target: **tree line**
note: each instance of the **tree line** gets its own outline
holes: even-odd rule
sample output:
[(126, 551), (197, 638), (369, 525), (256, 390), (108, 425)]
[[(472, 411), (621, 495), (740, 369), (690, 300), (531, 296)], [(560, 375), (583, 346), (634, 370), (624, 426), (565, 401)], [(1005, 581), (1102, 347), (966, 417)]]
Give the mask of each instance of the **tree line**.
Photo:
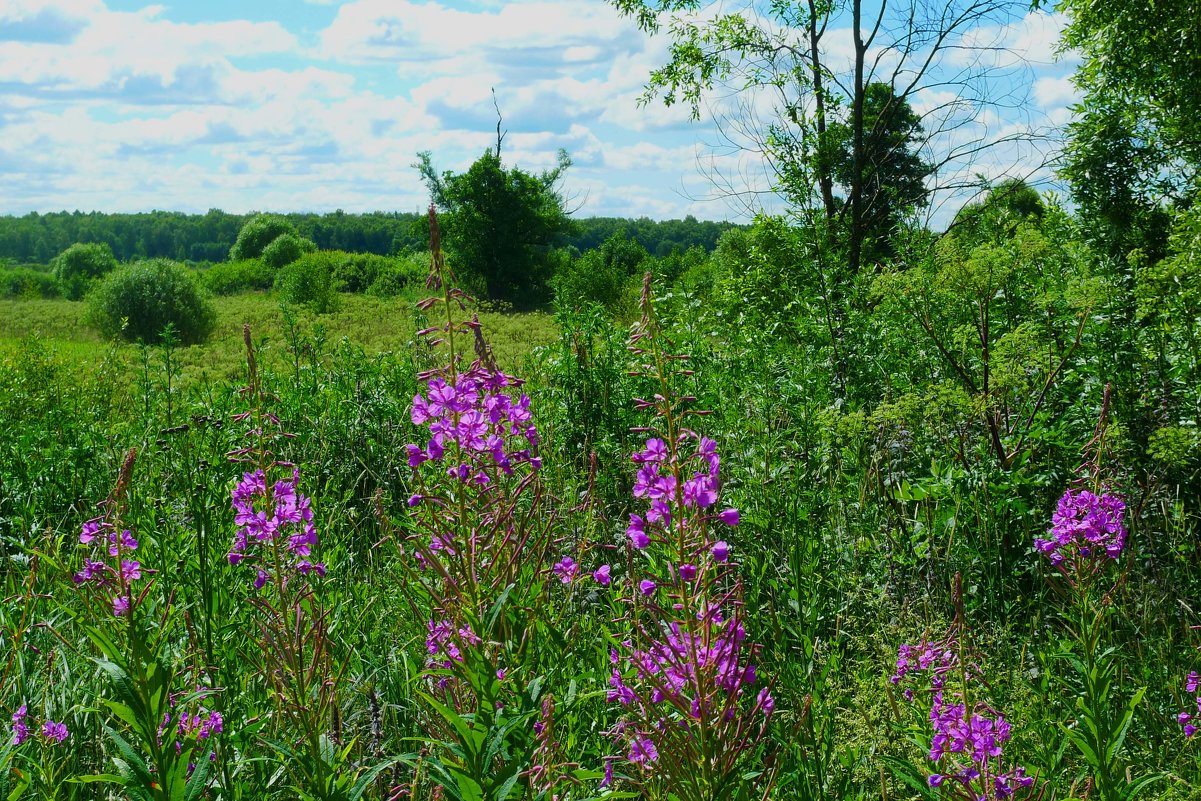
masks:
[[(61, 212), (0, 217), (0, 259), (19, 264), (46, 264), (75, 243), (106, 243), (119, 261), (150, 258), (166, 258), (190, 262), (219, 262), (227, 259), (240, 231), (255, 214), (232, 214), (214, 208), (204, 214), (158, 211), (141, 213)], [(355, 214), (339, 211), (323, 214), (281, 214), (306, 238), (323, 250), (383, 255), (395, 255), (428, 248), (428, 231), (424, 212), (378, 212)], [(575, 219), (557, 235), (555, 245), (583, 252), (594, 249), (618, 231), (624, 231), (651, 254), (661, 256), (699, 246), (711, 252), (722, 232), (732, 227), (732, 223), (704, 221), (689, 216), (681, 220), (630, 219), (610, 217)]]

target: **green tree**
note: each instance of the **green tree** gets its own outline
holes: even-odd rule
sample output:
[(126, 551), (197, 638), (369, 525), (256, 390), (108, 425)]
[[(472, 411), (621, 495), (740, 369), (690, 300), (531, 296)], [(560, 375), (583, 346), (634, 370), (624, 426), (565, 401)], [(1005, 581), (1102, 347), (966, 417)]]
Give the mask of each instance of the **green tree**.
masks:
[(280, 236), (287, 234), (300, 238), (296, 227), (283, 216), (269, 214), (260, 214), (253, 217), (244, 224), (230, 252), (230, 260), (235, 261), (244, 259), (261, 257), (265, 249)]
[(437, 172), (427, 151), (419, 154), (418, 168), (436, 206), (447, 214), (441, 226), (444, 242), (453, 259), (452, 266), (461, 273), (477, 276), (484, 282), (488, 295), (526, 308), (545, 302), (553, 263), (552, 250), (571, 223), (558, 184), (571, 162), (565, 151), (559, 151), (557, 167), (535, 175), (516, 168), (504, 169), (498, 150), (487, 150), (465, 173)]
[(125, 265), (111, 272), (89, 297), (88, 322), (106, 336), (121, 336), (130, 341), (140, 341), (150, 344), (159, 343), (167, 326), (172, 326), (181, 343), (194, 344), (203, 341), (211, 331), (216, 319), (214, 307), (199, 287), (194, 274), (178, 263), (167, 259), (153, 259)]
[(1064, 33), (1062, 46), (1080, 51), (1085, 61), (1073, 80), (1085, 95), (1070, 129), (1064, 172), (1095, 238), (1110, 255), (1125, 258), (1132, 250), (1153, 261), (1164, 256), (1171, 216), (1164, 206), (1187, 207), (1196, 196), (1201, 159), (1201, 85), (1201, 29), (1197, 22), (1197, 4), (1191, 0), (1065, 0), (1059, 6), (1071, 19)]
[(312, 241), (290, 233), (284, 233), (275, 238), (262, 250), (261, 257), (265, 265), (273, 269), (277, 270), (296, 261), (306, 254), (314, 252), (317, 248)]
[(917, 153), (923, 138), (922, 122), (906, 98), (898, 96), (890, 83), (874, 82), (867, 85), (863, 99), (862, 155), (857, 159), (854, 143), (855, 130), (850, 120), (833, 123), (828, 129), (824, 151), (818, 154), (819, 159), (829, 159), (829, 164), (818, 164), (818, 173), (830, 176), (836, 185), (842, 188), (845, 197), (836, 199), (836, 204), (842, 211), (850, 201), (851, 191), (859, 191), (862, 208), (860, 212), (861, 258), (865, 261), (880, 261), (895, 255), (893, 240), (898, 228), (914, 210), (925, 206), (929, 199), (925, 180), (933, 168)]
[(65, 250), (55, 258), (52, 265), (56, 277), (62, 286), (64, 295), (71, 300), (79, 300), (96, 280), (116, 268), (118, 263), (107, 243), (76, 243)]
[[(955, 134), (978, 123), (981, 111), (996, 104), (994, 84), (1019, 82), (1021, 67), (990, 55), (995, 66), (964, 54), (980, 31), (1005, 25), (1030, 6), (1015, 0), (953, 0), (932, 6), (924, 0), (757, 2), (724, 3), (711, 0), (609, 0), (621, 12), (636, 19), (646, 32), (671, 31), (669, 61), (649, 75), (645, 97), (661, 97), (666, 104), (686, 103), (698, 117), (707, 92), (718, 87), (745, 97), (748, 104), (772, 110), (745, 117), (730, 137), (767, 156), (776, 178), (775, 190), (786, 196), (818, 236), (816, 255), (829, 262), (832, 291), (839, 295), (866, 259), (864, 249), (888, 241), (897, 213), (923, 205), (929, 192), (963, 189), (964, 173), (986, 151), (1037, 137), (1039, 132), (1020, 125), (995, 134)], [(911, 100), (936, 94), (940, 100), (916, 116)], [(847, 67), (836, 63), (847, 55)]]
[(587, 303), (596, 303), (611, 313), (617, 312), (623, 300), (636, 298), (636, 287), (641, 281), (641, 275), (651, 258), (644, 247), (628, 238), (623, 229), (613, 234), (600, 246), (565, 264), (555, 276), (553, 282), (557, 308), (569, 309)]

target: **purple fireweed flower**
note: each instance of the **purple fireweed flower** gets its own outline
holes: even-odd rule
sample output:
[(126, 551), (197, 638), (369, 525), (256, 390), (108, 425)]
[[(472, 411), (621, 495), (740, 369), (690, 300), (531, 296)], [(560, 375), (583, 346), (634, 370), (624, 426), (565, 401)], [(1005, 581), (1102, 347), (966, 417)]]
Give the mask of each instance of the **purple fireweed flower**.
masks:
[(646, 523), (642, 517), (636, 514), (630, 514), (630, 523), (627, 529), (627, 534), (631, 541), (632, 546), (639, 550), (644, 550), (650, 545), (650, 539), (645, 530)]
[(579, 571), (579, 567), (571, 557), (565, 557), (552, 567), (553, 571), (559, 578), (562, 584), (571, 584), (577, 576)]
[(729, 557), (729, 545), (724, 541), (717, 541), (712, 547), (712, 554), (715, 561), (719, 563), (724, 563), (728, 561)]
[[(981, 673), (972, 665), (961, 666), (959, 659), (959, 647), (953, 632), (941, 640), (900, 646), (895, 671), (889, 681), (895, 685), (925, 675), (930, 701), (929, 718), (931, 729), (929, 758), (936, 768), (928, 778), (929, 787), (936, 788), (947, 782), (957, 785), (970, 798), (1008, 798), (1018, 789), (1032, 786), (1033, 778), (1027, 777), (1020, 766), (1005, 771), (1001, 761), (1004, 744), (1010, 740), (1012, 730), (1008, 721), (985, 704), (978, 702), (969, 710), (960, 692), (952, 692), (947, 686), (947, 677), (964, 675), (969, 683)], [(909, 686), (902, 695), (911, 704), (917, 697)]]
[(719, 513), (718, 516), (721, 521), (728, 526), (735, 527), (740, 524), (740, 514), (737, 509), (729, 508)]
[(1052, 565), (1058, 567), (1066, 561), (1085, 560), (1097, 562), (1102, 556), (1117, 560), (1125, 547), (1127, 535), (1123, 522), (1125, 503), (1119, 496), (1105, 493), (1097, 495), (1087, 490), (1068, 490), (1060, 499), (1053, 515), (1049, 538), (1036, 538), (1035, 545), (1040, 552), (1047, 555)]
[(629, 761), (635, 764), (644, 765), (650, 762), (655, 762), (659, 756), (658, 751), (653, 741), (647, 736), (642, 735), (634, 737), (631, 741), (630, 746)]
[(512, 392), (521, 382), (498, 371), (491, 371), (477, 363), (456, 377), (452, 385), (438, 375), (427, 380), (425, 397), (420, 393), (414, 396), (411, 413), (414, 424), (427, 426), (432, 437), (425, 449), (413, 444), (406, 446), (410, 466), (416, 468), (426, 461), (441, 462), (448, 446), (456, 446), (459, 458), (452, 477), (481, 484), (489, 483), (491, 479), (483, 469), (473, 469), (468, 465), (495, 467), (511, 475), (516, 464), (527, 463), (537, 471), (541, 462), (531, 454), (539, 446), (539, 436), (530, 411), (530, 400), (528, 395)]
[(124, 595), (118, 595), (112, 599), (113, 614), (117, 617), (122, 617), (128, 614), (130, 607), (130, 599)]
[(43, 736), (48, 743), (59, 744), (65, 741), (70, 736), (67, 728), (64, 723), (57, 723), (51, 720), (48, 720), (43, 723), (42, 732)]
[(29, 738), (29, 732), (28, 725), (25, 720), (27, 713), (27, 705), (22, 704), (16, 712), (11, 716), (12, 722), (12, 745), (19, 746)]
[(678, 569), (678, 574), (682, 580), (690, 582), (696, 579), (697, 569), (695, 565), (686, 563), (680, 565)]
[(611, 582), (611, 565), (605, 564), (599, 567), (593, 574), (594, 580), (603, 587), (608, 587)]
[[(291, 476), (269, 484), (263, 470), (246, 473), (233, 489), (231, 497), (237, 527), (233, 543), (227, 557), (230, 565), (237, 565), (253, 552), (258, 551), (262, 560), (273, 554), (273, 543), (283, 542), (282, 551), (290, 561), (288, 568), (305, 576), (315, 571), (320, 575), (324, 575), (324, 565), (314, 565), (310, 558), (318, 541), (310, 499), (298, 491), (299, 470), (294, 468)], [(274, 566), (260, 562), (256, 567), (255, 590), (262, 589), (270, 578)]]
[[(1196, 712), (1183, 711), (1178, 714), (1176, 720), (1182, 726), (1185, 737), (1190, 739), (1197, 733), (1197, 724), (1201, 719), (1201, 693), (1195, 697)], [(1201, 685), (1201, 678), (1195, 670), (1187, 675), (1184, 686), (1186, 691), (1190, 695), (1196, 693)]]
[(654, 593), (658, 585), (653, 581), (647, 579), (641, 581), (639, 584), (640, 591), (643, 595), (648, 596)]

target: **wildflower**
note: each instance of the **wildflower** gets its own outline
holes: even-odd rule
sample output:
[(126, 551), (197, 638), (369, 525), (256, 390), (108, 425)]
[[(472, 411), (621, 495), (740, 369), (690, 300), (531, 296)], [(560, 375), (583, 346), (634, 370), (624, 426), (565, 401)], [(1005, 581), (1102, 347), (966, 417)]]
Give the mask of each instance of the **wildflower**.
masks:
[[(970, 709), (964, 702), (962, 693), (950, 691), (946, 686), (947, 675), (964, 675), (968, 681), (979, 673), (970, 666), (961, 666), (958, 655), (959, 645), (953, 632), (940, 641), (924, 641), (917, 645), (902, 644), (897, 652), (896, 671), (889, 681), (895, 685), (911, 679), (918, 674), (927, 673), (931, 704), (928, 716), (931, 728), (929, 759), (938, 769), (927, 778), (930, 788), (937, 788), (948, 782), (958, 785), (969, 798), (1000, 798), (1012, 796), (1016, 789), (1032, 786), (1034, 778), (1026, 776), (1021, 766), (1004, 771), (1001, 761), (1004, 744), (1011, 739), (1011, 726), (1006, 719), (981, 702)], [(909, 687), (903, 693), (907, 701), (913, 702), (915, 696)]]
[(718, 516), (721, 521), (728, 526), (735, 527), (740, 524), (740, 515), (738, 509), (728, 508), (719, 513)]
[(682, 580), (690, 582), (696, 579), (697, 569), (695, 565), (686, 563), (680, 565), (678, 569), (679, 576)]
[[(1177, 715), (1177, 723), (1183, 727), (1183, 732), (1186, 738), (1191, 738), (1197, 733), (1197, 724), (1201, 717), (1201, 695), (1196, 695), (1196, 713), (1191, 713), (1184, 710)], [(1185, 689), (1190, 695), (1196, 693), (1201, 685), (1201, 678), (1195, 670), (1186, 677)]]
[(603, 587), (609, 587), (611, 580), (611, 567), (607, 563), (599, 567), (593, 574), (594, 580)]
[(552, 569), (563, 584), (571, 584), (575, 579), (578, 573), (579, 567), (571, 557), (564, 557), (560, 562), (554, 565)]
[(51, 720), (48, 720), (43, 723), (42, 733), (47, 742), (51, 742), (57, 744), (64, 742), (69, 736), (68, 729), (64, 723), (57, 723)]
[[(319, 563), (314, 564), (309, 558), (317, 544), (317, 535), (310, 499), (298, 491), (299, 470), (294, 468), (291, 477), (269, 484), (263, 470), (245, 473), (231, 493), (237, 528), (227, 559), (231, 565), (237, 565), (252, 551), (258, 549), (265, 555), (271, 552), (273, 543), (281, 542), (285, 545), (281, 550), (292, 561), (288, 567), (304, 576), (313, 571), (324, 576), (325, 566)], [(270, 578), (272, 565), (256, 565), (255, 589), (260, 591)]]
[(630, 746), (629, 761), (635, 764), (644, 765), (649, 762), (653, 762), (657, 760), (659, 756), (657, 749), (653, 741), (648, 736), (636, 736), (631, 742)]
[(1117, 560), (1125, 546), (1127, 535), (1122, 519), (1125, 511), (1125, 503), (1119, 496), (1104, 493), (1099, 496), (1087, 490), (1068, 490), (1060, 499), (1053, 515), (1049, 539), (1037, 538), (1034, 543), (1037, 549), (1048, 556), (1052, 565), (1057, 567), (1067, 560), (1097, 560), (1102, 556)]
[(650, 543), (650, 539), (645, 530), (645, 520), (640, 516), (636, 514), (630, 514), (630, 524), (627, 528), (627, 533), (634, 548), (641, 550), (646, 549)]
[(23, 703), (19, 708), (12, 716), (12, 731), (13, 737), (12, 744), (17, 747), (27, 740), (29, 736), (29, 730), (25, 719), (27, 715), (27, 706)]
[(648, 580), (642, 580), (639, 584), (639, 588), (642, 594), (646, 596), (649, 596), (655, 592), (657, 585), (654, 581)]
[(717, 541), (712, 547), (712, 554), (715, 561), (719, 563), (724, 563), (728, 561), (729, 557), (729, 545), (724, 541)]

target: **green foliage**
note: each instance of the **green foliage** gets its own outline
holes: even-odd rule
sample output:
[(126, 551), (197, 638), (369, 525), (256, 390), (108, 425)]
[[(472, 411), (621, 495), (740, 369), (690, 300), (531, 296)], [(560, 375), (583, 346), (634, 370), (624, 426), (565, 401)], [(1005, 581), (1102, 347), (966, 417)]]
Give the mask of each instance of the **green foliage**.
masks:
[[(863, 98), (863, 138), (858, 181), (855, 174), (856, 164), (853, 127), (849, 119), (833, 121), (819, 145), (817, 174), (829, 174), (848, 200), (856, 190), (861, 196), (860, 223), (864, 230), (863, 257), (870, 261), (879, 261), (896, 255), (893, 239), (899, 226), (914, 210), (924, 207), (928, 203), (926, 180), (933, 168), (917, 152), (924, 140), (921, 120), (905, 97), (898, 97), (891, 84), (872, 82), (865, 87)], [(785, 191), (796, 198), (811, 191), (811, 187), (783, 187)], [(850, 201), (839, 199), (837, 204), (840, 208)]]
[(369, 254), (338, 253), (334, 257), (333, 273), (338, 290), (343, 292), (368, 293), (380, 297), (393, 297), (410, 288), (420, 286), (428, 270), (429, 262), (428, 253), (415, 253), (411, 252), (392, 257), (386, 257)]
[(1066, 378), (1094, 309), (1106, 300), (1107, 286), (1091, 274), (1089, 252), (1081, 246), (1070, 221), (1060, 209), (1050, 210), (1045, 218), (1016, 219), (999, 201), (969, 215), (977, 223), (953, 229), (918, 263), (880, 275), (872, 290), (886, 314), (896, 314), (897, 360), (904, 353), (937, 353), (936, 366), (912, 364), (916, 371), (906, 383), (912, 386), (947, 379), (967, 393), (986, 427), (994, 457), (1005, 470), (1029, 447), (1032, 429), (1045, 414), (1051, 387)]
[(71, 300), (79, 300), (89, 290), (96, 280), (107, 274), (117, 267), (117, 262), (108, 245), (104, 243), (77, 243), (64, 251), (55, 259), (52, 265), (56, 277), (64, 290), (63, 294)]
[(275, 279), (275, 270), (265, 264), (262, 259), (246, 259), (238, 261), (219, 262), (199, 273), (201, 281), (207, 290), (217, 296), (230, 295), (252, 290), (267, 290), (271, 288)]
[(285, 233), (278, 236), (262, 249), (261, 258), (264, 264), (274, 270), (278, 270), (296, 261), (305, 254), (314, 252), (316, 248), (314, 243), (297, 235), (289, 233)]
[(62, 294), (60, 284), (54, 275), (41, 270), (24, 267), (0, 269), (0, 297), (7, 298), (53, 298), (58, 297)]
[(1201, 93), (1195, 77), (1201, 70), (1201, 39), (1196, 35), (1196, 6), (1188, 0), (1147, 3), (1142, 0), (1108, 0), (1102, 3), (1068, 0), (1059, 7), (1068, 14), (1069, 23), (1063, 34), (1063, 46), (1081, 51), (1084, 63), (1073, 80), (1085, 94), (1076, 118), (1070, 125), (1064, 170), (1094, 238), (1109, 255), (1123, 259), (1131, 250), (1141, 250), (1154, 260), (1161, 256), (1166, 232), (1166, 206), (1187, 205), (1197, 192), (1196, 178), (1201, 167)]
[(317, 252), (305, 254), (279, 271), (275, 280), (275, 288), (284, 302), (307, 307), (316, 313), (325, 314), (334, 311), (338, 305), (337, 291), (334, 274), (336, 258), (330, 254)]
[(622, 310), (629, 312), (635, 308), (642, 274), (651, 258), (644, 247), (626, 237), (625, 232), (617, 232), (599, 247), (577, 258), (568, 260), (556, 273), (553, 280), (556, 308), (568, 309), (587, 303), (597, 304), (612, 314)]
[(437, 207), (448, 213), (442, 221), (442, 233), (452, 269), (464, 277), (477, 276), (484, 281), (489, 298), (507, 301), (522, 309), (537, 306), (547, 299), (548, 285), (553, 271), (552, 248), (571, 225), (558, 184), (571, 163), (565, 151), (560, 151), (558, 167), (535, 175), (517, 168), (505, 169), (498, 153), (488, 149), (465, 173), (436, 173), (429, 153), (420, 153), (418, 167)]
[(167, 326), (172, 326), (180, 341), (185, 344), (199, 343), (206, 338), (215, 320), (215, 310), (198, 285), (195, 276), (178, 263), (163, 259), (156, 259), (123, 266), (110, 273), (89, 297), (88, 322), (107, 337), (120, 336), (130, 341), (140, 341), (150, 344), (159, 342)]
[(286, 234), (295, 237), (299, 236), (296, 227), (284, 217), (272, 214), (259, 214), (249, 219), (243, 226), (229, 253), (230, 260), (235, 261), (261, 257), (266, 249), (270, 245), (279, 237)]

